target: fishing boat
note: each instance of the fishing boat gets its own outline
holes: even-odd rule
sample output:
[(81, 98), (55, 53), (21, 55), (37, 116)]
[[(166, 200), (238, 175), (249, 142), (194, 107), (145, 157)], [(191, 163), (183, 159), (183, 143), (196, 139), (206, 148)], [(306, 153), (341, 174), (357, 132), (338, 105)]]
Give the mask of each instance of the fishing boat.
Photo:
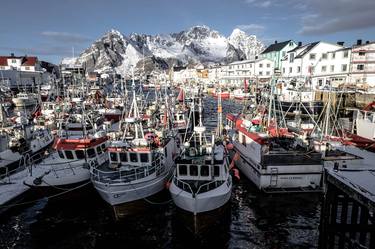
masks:
[[(192, 135), (183, 143), (182, 152), (176, 160), (177, 165), (169, 190), (173, 200), (176, 206), (190, 214), (190, 228), (195, 233), (199, 233), (205, 226), (207, 221), (202, 217), (221, 211), (229, 201), (231, 196), (232, 180), (229, 170), (229, 163), (225, 146), (224, 146), (221, 132), (218, 132), (218, 136), (212, 135), (211, 140), (205, 135), (206, 129), (202, 122), (202, 118), (200, 118), (199, 125), (195, 126)], [(201, 114), (202, 106), (200, 101), (199, 108)], [(221, 113), (221, 107), (219, 104), (219, 113)]]
[(20, 92), (13, 98), (12, 97), (12, 101), (16, 107), (26, 107), (35, 106), (38, 102), (37, 96), (36, 95), (32, 93), (28, 93)]
[(97, 132), (96, 134), (83, 137), (57, 138), (53, 146), (54, 151), (39, 163), (30, 166), (30, 175), (25, 179), (24, 184), (34, 188), (65, 188), (74, 187), (89, 181), (90, 177), (90, 167), (93, 167), (104, 164), (108, 162), (107, 145), (108, 137), (102, 132)]
[(257, 188), (265, 192), (302, 192), (321, 191), (323, 166), (321, 153), (315, 150), (313, 144), (290, 132), (277, 121), (277, 112), (274, 108), (274, 97), (273, 88), (274, 84), (271, 83), (271, 92), (268, 99), (268, 109), (264, 106), (258, 106), (251, 115), (235, 115), (231, 114), (227, 115), (230, 125), (237, 133), (233, 142), (235, 152), (233, 159), (236, 165), (243, 174), (256, 185)]
[(219, 94), (221, 98), (222, 99), (229, 99), (231, 96), (231, 94), (229, 90), (228, 89), (224, 90), (223, 89), (222, 91), (220, 87), (220, 92), (219, 93), (218, 89), (215, 89), (212, 93), (215, 98), (218, 98)]
[(96, 166), (91, 168), (91, 180), (102, 198), (108, 203), (113, 206), (116, 216), (120, 217), (125, 214), (121, 210), (128, 208), (138, 201), (142, 201), (156, 194), (164, 189), (166, 183), (171, 175), (175, 165), (174, 160), (178, 153), (177, 140), (177, 134), (166, 130), (162, 132), (149, 130), (146, 134), (143, 128), (142, 121), (138, 107), (134, 84), (133, 80), (133, 96), (131, 106), (127, 116), (122, 122), (125, 124), (125, 128), (114, 135), (109, 145), (108, 151), (109, 155), (109, 164)]

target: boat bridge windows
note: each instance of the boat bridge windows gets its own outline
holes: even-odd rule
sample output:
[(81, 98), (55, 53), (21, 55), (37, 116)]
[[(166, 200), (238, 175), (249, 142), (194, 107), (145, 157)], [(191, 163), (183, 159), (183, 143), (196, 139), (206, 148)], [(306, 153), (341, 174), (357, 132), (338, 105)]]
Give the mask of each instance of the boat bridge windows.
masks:
[(94, 147), (86, 149), (86, 154), (84, 149), (74, 150), (59, 150), (57, 151), (59, 156), (61, 159), (76, 160), (80, 160), (85, 159), (85, 153), (87, 156), (87, 158), (94, 158), (97, 156), (101, 155), (102, 153), (107, 151), (107, 148), (105, 143), (103, 143), (95, 147)]
[(221, 171), (223, 167), (220, 166), (222, 165), (200, 165), (190, 164), (192, 165), (186, 164), (178, 164), (177, 169), (177, 174), (179, 179), (184, 180), (194, 180), (198, 179), (203, 181), (212, 180), (213, 178), (217, 178), (221, 176)]
[(148, 152), (110, 152), (110, 162), (113, 163), (136, 164), (143, 163), (141, 164), (149, 163), (151, 160), (151, 158), (150, 158), (152, 154)]

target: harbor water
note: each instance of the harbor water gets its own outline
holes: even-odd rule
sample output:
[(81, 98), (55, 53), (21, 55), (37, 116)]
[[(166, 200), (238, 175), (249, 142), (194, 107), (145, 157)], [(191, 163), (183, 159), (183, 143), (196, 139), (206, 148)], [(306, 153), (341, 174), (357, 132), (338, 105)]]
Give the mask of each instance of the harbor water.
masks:
[[(260, 248), (318, 248), (321, 196), (317, 194), (283, 194), (267, 195), (260, 193), (250, 181), (241, 175), (241, 179), (234, 184), (231, 202), (226, 221), (219, 226), (211, 227), (210, 231), (201, 236), (194, 236), (186, 231), (178, 219), (178, 211), (171, 200), (167, 192), (161, 194), (156, 200), (150, 201), (148, 207), (140, 213), (119, 221), (115, 220), (112, 209), (102, 200), (94, 189), (89, 185), (65, 195), (49, 199), (45, 198), (23, 205), (13, 207), (0, 216), (0, 248), (49, 249), (60, 249), (75, 248), (79, 249), (114, 248)], [(216, 125), (217, 113), (215, 99), (205, 97), (204, 102), (205, 124), (213, 129)], [(235, 113), (241, 111), (244, 103), (225, 100), (223, 104), (224, 115), (229, 112)], [(24, 202), (32, 201), (35, 196), (25, 196)]]

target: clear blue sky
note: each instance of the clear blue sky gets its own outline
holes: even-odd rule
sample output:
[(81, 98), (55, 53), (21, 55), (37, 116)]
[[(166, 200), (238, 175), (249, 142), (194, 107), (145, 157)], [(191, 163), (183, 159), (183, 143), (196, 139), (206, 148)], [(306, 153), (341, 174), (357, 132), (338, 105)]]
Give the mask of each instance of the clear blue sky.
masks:
[(360, 38), (364, 40), (375, 40), (375, 0), (216, 0), (139, 0), (135, 1), (95, 0), (2, 0), (0, 4), (0, 54), (5, 55), (12, 53), (34, 55), (42, 59), (57, 63), (62, 57), (71, 56), (73, 46), (77, 54), (110, 29), (114, 28), (127, 35), (133, 32), (152, 34), (178, 32), (192, 26), (204, 24), (228, 37), (234, 28), (238, 27), (250, 34), (255, 34), (264, 42), (268, 44), (276, 40), (280, 41), (290, 39), (306, 42), (321, 40), (330, 42), (345, 41), (346, 45), (350, 45)]

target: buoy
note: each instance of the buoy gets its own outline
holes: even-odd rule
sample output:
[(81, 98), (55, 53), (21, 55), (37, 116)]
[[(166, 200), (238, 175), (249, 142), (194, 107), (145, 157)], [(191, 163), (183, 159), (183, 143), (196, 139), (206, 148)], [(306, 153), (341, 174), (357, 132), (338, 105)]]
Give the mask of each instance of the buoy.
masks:
[(234, 146), (232, 143), (228, 143), (226, 146), (227, 150), (233, 150)]
[(171, 182), (167, 181), (165, 184), (165, 188), (168, 189), (170, 188)]

